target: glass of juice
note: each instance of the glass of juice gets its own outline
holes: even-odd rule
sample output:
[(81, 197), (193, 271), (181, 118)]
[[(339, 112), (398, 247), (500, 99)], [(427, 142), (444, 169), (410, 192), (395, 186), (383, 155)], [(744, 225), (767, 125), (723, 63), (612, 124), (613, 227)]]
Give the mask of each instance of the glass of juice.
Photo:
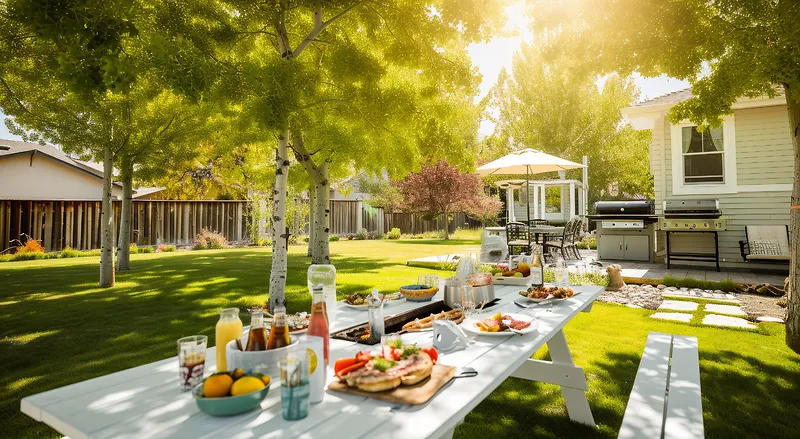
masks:
[(190, 390), (203, 381), (208, 336), (196, 335), (182, 338), (177, 341), (179, 366), (180, 386), (182, 390)]
[(243, 325), (239, 317), (239, 308), (227, 308), (220, 311), (220, 318), (216, 326), (215, 343), (216, 341), (216, 368), (217, 372), (221, 372), (228, 371), (228, 367), (226, 359), (226, 345), (231, 341), (242, 337)]

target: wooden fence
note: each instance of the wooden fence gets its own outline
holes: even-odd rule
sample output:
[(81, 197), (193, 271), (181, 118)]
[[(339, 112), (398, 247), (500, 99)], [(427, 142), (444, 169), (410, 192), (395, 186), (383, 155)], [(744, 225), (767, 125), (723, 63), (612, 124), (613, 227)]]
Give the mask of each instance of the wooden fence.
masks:
[[(344, 235), (357, 233), (362, 228), (370, 232), (386, 233), (393, 228), (399, 228), (403, 234), (419, 234), (427, 232), (444, 230), (444, 219), (440, 217), (430, 220), (424, 220), (420, 214), (412, 213), (384, 213), (383, 209), (372, 207), (360, 200), (331, 200), (330, 213), (330, 234)], [(463, 213), (455, 213), (449, 224), (449, 231), (453, 232), (458, 226), (476, 227), (480, 226), (480, 222), (469, 218)]]
[[(190, 244), (202, 229), (219, 232), (232, 242), (248, 240), (247, 215), (247, 201), (207, 201), (133, 200), (132, 205), (131, 242), (141, 246), (162, 244)], [(97, 201), (54, 201), (0, 200), (0, 236), (3, 240), (0, 251), (13, 245), (12, 241), (25, 234), (41, 242), (46, 251), (59, 251), (67, 246), (81, 250), (96, 249), (100, 247), (101, 233), (101, 203)], [(330, 233), (339, 235), (354, 234), (363, 229), (372, 232), (386, 233), (393, 228), (399, 228), (403, 234), (418, 234), (445, 229), (442, 217), (425, 221), (420, 214), (400, 213), (387, 214), (380, 208), (375, 208), (357, 200), (332, 200), (330, 207)], [(452, 233), (458, 226), (479, 227), (480, 223), (467, 217), (462, 213), (456, 213), (448, 228)], [(121, 201), (113, 201), (115, 236), (120, 223)]]
[[(241, 241), (246, 239), (247, 231), (245, 213), (247, 201), (207, 201), (133, 200), (132, 205), (131, 242), (138, 245), (175, 244), (189, 244), (202, 229), (219, 232), (229, 241)], [(19, 238), (24, 233), (41, 242), (46, 251), (59, 251), (67, 246), (82, 250), (99, 248), (101, 236), (100, 217), (101, 205), (100, 201), (46, 201), (0, 200), (0, 236), (4, 240), (0, 251), (12, 245), (11, 241)], [(113, 201), (115, 236), (120, 223), (121, 201)]]

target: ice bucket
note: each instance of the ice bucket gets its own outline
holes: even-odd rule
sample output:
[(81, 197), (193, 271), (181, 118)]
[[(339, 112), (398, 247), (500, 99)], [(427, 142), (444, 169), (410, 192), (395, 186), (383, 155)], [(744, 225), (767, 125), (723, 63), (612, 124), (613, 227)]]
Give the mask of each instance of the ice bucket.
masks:
[[(239, 351), (235, 340), (228, 343), (226, 347), (226, 354), (228, 366), (231, 371), (237, 368), (243, 369), (245, 373), (259, 373), (273, 377), (280, 376), (278, 365), (281, 359), (286, 357), (297, 345), (298, 338), (291, 336), (291, 344), (285, 347), (271, 350), (259, 351)], [(247, 335), (243, 336), (242, 345), (246, 347), (247, 341)]]

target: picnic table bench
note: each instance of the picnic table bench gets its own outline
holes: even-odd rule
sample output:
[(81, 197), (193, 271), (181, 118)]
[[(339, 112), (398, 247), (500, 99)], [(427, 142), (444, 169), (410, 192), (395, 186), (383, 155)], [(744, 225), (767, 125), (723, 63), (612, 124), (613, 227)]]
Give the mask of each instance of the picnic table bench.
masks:
[[(424, 405), (397, 405), (356, 395), (327, 391), (322, 402), (311, 406), (309, 417), (299, 421), (286, 421), (281, 417), (280, 384), (276, 381), (259, 409), (232, 417), (211, 417), (199, 411), (190, 393), (179, 390), (176, 357), (114, 373), (23, 398), (21, 402), (21, 412), (74, 439), (115, 437), (176, 437), (196, 439), (207, 437), (236, 437), (371, 438), (430, 438), (451, 437), (455, 428), (469, 412), (510, 376), (560, 384), (563, 391), (570, 418), (575, 421), (594, 426), (594, 421), (585, 395), (586, 385), (582, 370), (573, 363), (562, 328), (580, 312), (587, 312), (602, 292), (603, 287), (571, 287), (582, 293), (554, 305), (551, 311), (537, 310), (539, 330), (526, 336), (491, 337), (480, 336), (466, 349), (440, 355), (441, 364), (463, 367), (470, 366), (480, 373), (475, 377), (451, 381)], [(501, 301), (485, 312), (521, 312), (511, 301), (518, 298), (519, 286), (496, 286), (496, 295)], [(368, 346), (340, 340), (330, 339), (330, 362), (353, 355)], [(333, 330), (341, 330), (368, 319), (365, 311), (339, 308)], [(404, 341), (428, 345), (432, 343), (432, 333), (403, 334)], [(553, 362), (530, 361), (530, 356), (547, 343)], [(206, 375), (216, 371), (214, 348), (208, 348), (206, 360)], [(387, 313), (398, 313), (424, 304), (406, 302), (386, 309)], [(433, 300), (442, 300), (441, 292)], [(329, 382), (334, 379), (330, 369)]]
[(651, 332), (648, 337), (645, 348), (626, 409), (618, 437), (626, 439), (672, 438), (681, 439), (704, 438), (704, 431), (699, 368), (699, 359), (697, 338)]

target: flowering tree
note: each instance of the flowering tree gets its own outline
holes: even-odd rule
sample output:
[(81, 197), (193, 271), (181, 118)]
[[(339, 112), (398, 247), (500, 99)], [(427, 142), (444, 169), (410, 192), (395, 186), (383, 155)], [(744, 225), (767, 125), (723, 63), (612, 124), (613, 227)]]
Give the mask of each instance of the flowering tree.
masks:
[(444, 215), (445, 219), (445, 239), (449, 239), (448, 226), (450, 220), (449, 215), (454, 212), (461, 212), (484, 219), (498, 214), (502, 206), (499, 201), (483, 193), (483, 182), (477, 174), (462, 173), (442, 159), (435, 164), (424, 168), (418, 173), (412, 173), (403, 181), (395, 183), (403, 195), (403, 209), (431, 216)]

